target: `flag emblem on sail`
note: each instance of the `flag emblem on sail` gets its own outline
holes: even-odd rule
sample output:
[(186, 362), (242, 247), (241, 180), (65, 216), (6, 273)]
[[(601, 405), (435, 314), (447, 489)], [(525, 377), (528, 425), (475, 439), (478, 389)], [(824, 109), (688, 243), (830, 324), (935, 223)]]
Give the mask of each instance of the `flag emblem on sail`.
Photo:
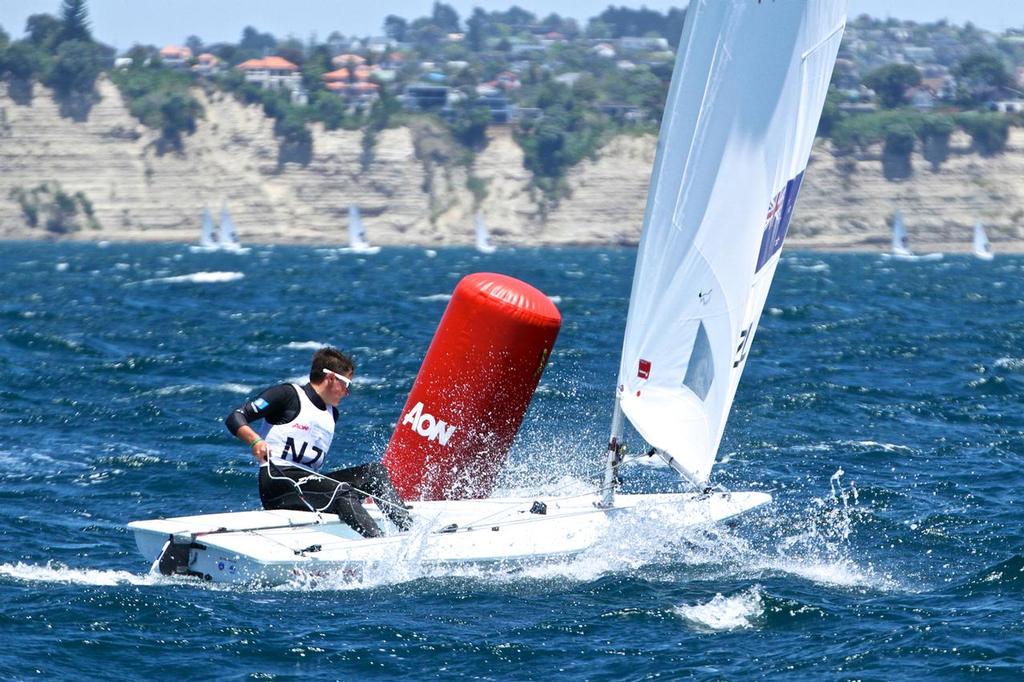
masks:
[(769, 260), (781, 249), (785, 239), (796, 202), (796, 198), (803, 178), (803, 171), (797, 177), (787, 182), (786, 186), (773, 197), (770, 203), (755, 272), (760, 271)]

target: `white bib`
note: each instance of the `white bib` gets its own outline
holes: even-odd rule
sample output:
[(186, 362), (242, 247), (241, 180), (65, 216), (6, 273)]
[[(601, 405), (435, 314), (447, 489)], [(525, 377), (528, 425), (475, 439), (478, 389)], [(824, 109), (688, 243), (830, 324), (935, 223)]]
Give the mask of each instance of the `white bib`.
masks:
[(286, 465), (297, 463), (318, 471), (323, 463), (332, 441), (335, 427), (335, 418), (330, 405), (324, 411), (314, 405), (300, 385), (292, 384), (300, 400), (300, 411), (292, 421), (284, 424), (270, 426), (264, 437), (270, 448), (273, 462), (278, 465)]

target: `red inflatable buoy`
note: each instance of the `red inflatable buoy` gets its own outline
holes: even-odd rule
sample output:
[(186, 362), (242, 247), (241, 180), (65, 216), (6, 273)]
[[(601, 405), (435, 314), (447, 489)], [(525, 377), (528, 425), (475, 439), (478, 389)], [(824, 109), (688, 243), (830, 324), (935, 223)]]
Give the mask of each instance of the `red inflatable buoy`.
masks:
[(549, 298), (530, 285), (509, 276), (490, 273), (477, 273), (466, 276), (458, 283), (429, 348), (382, 460), (403, 498), (427, 500), (488, 497), (549, 358), (560, 327), (561, 315)]

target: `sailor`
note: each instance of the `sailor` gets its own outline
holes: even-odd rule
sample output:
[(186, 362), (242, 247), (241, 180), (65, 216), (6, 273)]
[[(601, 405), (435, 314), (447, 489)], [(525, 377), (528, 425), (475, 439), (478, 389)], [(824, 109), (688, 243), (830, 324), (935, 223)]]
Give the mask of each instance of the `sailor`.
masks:
[[(354, 364), (350, 358), (333, 347), (323, 347), (314, 354), (307, 383), (301, 385), (285, 383), (270, 387), (229, 414), (225, 422), (231, 433), (250, 447), (253, 457), (260, 463), (259, 480), (260, 498), (265, 509), (313, 510), (334, 513), (364, 537), (378, 537), (383, 533), (361, 504), (361, 499), (368, 494), (374, 498), (383, 513), (401, 530), (407, 530), (411, 523), (406, 507), (392, 484), (385, 468), (380, 463), (374, 462), (320, 474), (332, 441), (338, 415), (337, 404), (349, 393), (354, 372)], [(259, 419), (264, 422), (259, 432), (250, 425)]]

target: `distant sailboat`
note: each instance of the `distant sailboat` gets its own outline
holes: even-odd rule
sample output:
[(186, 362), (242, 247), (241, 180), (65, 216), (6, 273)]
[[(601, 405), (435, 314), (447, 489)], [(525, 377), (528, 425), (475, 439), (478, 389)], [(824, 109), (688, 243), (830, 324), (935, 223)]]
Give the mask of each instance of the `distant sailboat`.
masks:
[(496, 252), (496, 247), (490, 244), (488, 231), (484, 223), (483, 217), (481, 213), (477, 212), (475, 216), (475, 247), (478, 252), (485, 254), (490, 254)]
[(366, 237), (359, 208), (353, 204), (349, 209), (349, 220), (348, 225), (349, 245), (347, 249), (342, 249), (342, 251), (367, 255), (373, 255), (380, 252), (380, 246), (371, 246)]
[(974, 227), (973, 248), (973, 254), (978, 258), (984, 260), (993, 260), (994, 254), (991, 245), (988, 239), (983, 226), (981, 222), (977, 222)]
[(249, 249), (242, 247), (238, 238), (234, 223), (225, 203), (222, 207), (218, 237), (218, 244), (221, 250), (237, 253), (246, 253)]
[(212, 216), (208, 208), (204, 208), (201, 220), (201, 231), (198, 245), (190, 245), (190, 251), (200, 253), (217, 251), (220, 248), (214, 238), (214, 229)]
[(896, 260), (917, 261), (931, 261), (943, 259), (943, 253), (932, 253), (924, 255), (918, 255), (913, 253), (909, 247), (909, 242), (901, 211), (897, 209), (893, 219), (892, 228), (892, 234), (891, 253), (882, 255)]

